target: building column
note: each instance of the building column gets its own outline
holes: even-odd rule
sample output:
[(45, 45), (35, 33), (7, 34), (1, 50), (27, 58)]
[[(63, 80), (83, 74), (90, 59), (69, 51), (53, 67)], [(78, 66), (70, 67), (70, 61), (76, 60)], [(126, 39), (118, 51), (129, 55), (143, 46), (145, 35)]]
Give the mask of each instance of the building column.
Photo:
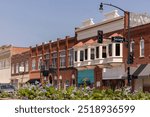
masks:
[(60, 76), (60, 68), (59, 70), (60, 66), (60, 57), (59, 48), (60, 50), (59, 45), (59, 39), (57, 39), (57, 86), (59, 90), (60, 86), (59, 88), (60, 80), (59, 78)]
[(77, 50), (77, 62), (80, 62), (80, 50)]
[(124, 44), (120, 43), (120, 56), (123, 57), (123, 45)]
[(87, 56), (89, 62), (91, 59), (91, 48), (88, 48), (88, 58)]
[(99, 46), (99, 58), (102, 59), (102, 46)]
[(69, 36), (66, 36), (66, 58), (65, 56), (66, 62), (66, 68), (68, 68), (68, 61), (69, 63), (68, 56), (68, 40)]
[(115, 57), (116, 54), (116, 50), (115, 52), (116, 48), (116, 43), (112, 43), (112, 57)]

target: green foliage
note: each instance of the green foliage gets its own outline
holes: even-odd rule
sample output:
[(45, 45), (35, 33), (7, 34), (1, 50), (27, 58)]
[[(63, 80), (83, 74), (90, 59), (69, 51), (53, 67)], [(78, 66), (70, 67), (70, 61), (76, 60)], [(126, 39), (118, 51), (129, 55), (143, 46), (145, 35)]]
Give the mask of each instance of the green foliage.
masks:
[(124, 89), (114, 90), (116, 91), (109, 89), (102, 89), (104, 90), (96, 89), (92, 89), (87, 87), (81, 88), (83, 87), (78, 88), (74, 87), (70, 87), (65, 90), (63, 89), (58, 90), (55, 88), (47, 84), (43, 86), (37, 85), (29, 85), (29, 84), (21, 88), (17, 91), (12, 94), (4, 93), (6, 92), (0, 93), (0, 98), (9, 98), (22, 99), (27, 100), (25, 99), (32, 100), (150, 100), (150, 93), (144, 93), (141, 91), (135, 93), (131, 93), (127, 91)]

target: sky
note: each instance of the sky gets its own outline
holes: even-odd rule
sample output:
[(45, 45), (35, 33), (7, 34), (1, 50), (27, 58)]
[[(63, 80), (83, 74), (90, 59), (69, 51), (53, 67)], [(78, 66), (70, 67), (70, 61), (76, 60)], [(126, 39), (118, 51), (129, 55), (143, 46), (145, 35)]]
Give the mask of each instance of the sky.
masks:
[[(92, 18), (94, 18), (93, 19), (95, 23), (100, 22), (101, 22), (103, 18), (103, 14), (113, 10), (115, 10), (115, 9), (109, 6), (104, 6), (104, 10), (102, 14), (99, 11), (99, 6), (101, 2), (110, 3), (130, 12), (145, 13), (146, 11), (149, 15), (150, 13), (150, 1), (146, 0), (0, 0), (0, 46), (8, 44), (11, 44), (15, 46), (24, 47), (35, 46), (36, 44), (40, 44), (43, 42), (47, 42), (51, 40), (55, 40), (58, 38), (65, 38), (65, 36), (74, 36), (74, 32), (75, 28), (81, 26), (82, 22), (87, 19)], [(123, 15), (123, 12), (119, 12), (120, 15)]]

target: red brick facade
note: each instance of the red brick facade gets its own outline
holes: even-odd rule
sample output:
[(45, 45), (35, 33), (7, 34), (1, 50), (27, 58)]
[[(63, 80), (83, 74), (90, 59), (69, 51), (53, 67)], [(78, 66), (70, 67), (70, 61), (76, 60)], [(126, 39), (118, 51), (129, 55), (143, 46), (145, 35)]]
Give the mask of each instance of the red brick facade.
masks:
[[(30, 50), (31, 55), (30, 66), (31, 71), (30, 72), (30, 78), (33, 79), (40, 79), (42, 83), (47, 82), (47, 81), (53, 84), (53, 86), (56, 82), (58, 86), (59, 83), (61, 83), (62, 88), (67, 80), (68, 83), (69, 81), (69, 85), (72, 85), (72, 75), (75, 75), (76, 77), (76, 71), (73, 67), (73, 58), (72, 59), (72, 64), (70, 67), (69, 57), (69, 53), (72, 48), (73, 44), (74, 46), (76, 42), (76, 39), (71, 37), (68, 37), (68, 36), (64, 39), (57, 39), (57, 41), (53, 42), (49, 41), (51, 42), (44, 44), (38, 46), (37, 44), (36, 47), (31, 47)], [(41, 71), (41, 73), (40, 74), (40, 69), (38, 68), (40, 65), (39, 58), (41, 58), (41, 64), (44, 64), (47, 70), (49, 70), (49, 73), (48, 77), (44, 77)], [(64, 53), (62, 53), (64, 56), (65, 60), (63, 60), (62, 65), (63, 63), (63, 67), (61, 67), (61, 60), (60, 55), (63, 50)], [(36, 67), (33, 71), (33, 62), (34, 58), (36, 61)], [(73, 57), (73, 53), (72, 52), (72, 57)], [(48, 58), (45, 57), (47, 56)], [(55, 56), (54, 58), (52, 57)], [(55, 76), (55, 80), (54, 78)], [(57, 77), (57, 81), (56, 79)]]

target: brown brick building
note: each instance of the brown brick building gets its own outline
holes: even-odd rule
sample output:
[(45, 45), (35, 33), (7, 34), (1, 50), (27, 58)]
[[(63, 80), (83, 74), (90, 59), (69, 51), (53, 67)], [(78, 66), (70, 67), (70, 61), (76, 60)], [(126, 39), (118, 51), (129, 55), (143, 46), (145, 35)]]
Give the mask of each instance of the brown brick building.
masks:
[[(65, 88), (67, 86), (75, 85), (76, 81), (75, 79), (76, 75), (76, 69), (73, 68), (73, 55), (74, 55), (73, 51), (72, 46), (74, 46), (76, 42), (76, 39), (73, 37), (68, 37), (68, 36), (64, 39), (57, 39), (57, 41), (51, 42), (51, 41), (47, 43), (42, 43), (42, 45), (36, 45), (36, 47), (31, 47), (30, 50), (31, 56), (30, 75), (30, 79), (39, 79), (42, 83), (47, 82), (56, 87), (63, 87)], [(50, 72), (47, 74), (48, 70)]]
[(28, 48), (21, 47), (17, 47), (10, 45), (4, 45), (0, 47), (0, 76), (1, 74), (0, 79), (0, 83), (10, 83), (11, 81), (11, 57), (16, 54), (26, 51)]
[(30, 72), (29, 66), (30, 54), (29, 47), (28, 50), (19, 54), (16, 54), (11, 57), (11, 83), (15, 85), (17, 87), (21, 86), (20, 85), (25, 83), (29, 81), (30, 79), (29, 70)]

